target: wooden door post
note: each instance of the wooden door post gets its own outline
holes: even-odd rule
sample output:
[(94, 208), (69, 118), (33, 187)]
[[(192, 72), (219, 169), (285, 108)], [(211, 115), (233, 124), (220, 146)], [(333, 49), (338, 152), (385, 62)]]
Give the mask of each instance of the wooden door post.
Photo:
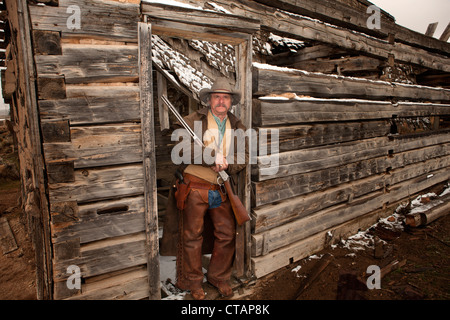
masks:
[(146, 233), (147, 267), (149, 286), (149, 299), (161, 299), (160, 286), (159, 244), (158, 235), (157, 197), (156, 174), (155, 140), (154, 135), (154, 111), (153, 107), (152, 76), (151, 41), (151, 25), (141, 21), (138, 25), (139, 31), (139, 68), (140, 100), (142, 139), (144, 182), (145, 221)]

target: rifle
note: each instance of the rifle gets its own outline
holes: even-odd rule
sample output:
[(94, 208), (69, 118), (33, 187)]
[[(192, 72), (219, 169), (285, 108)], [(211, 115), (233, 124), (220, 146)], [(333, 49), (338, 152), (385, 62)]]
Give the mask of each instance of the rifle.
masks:
[[(225, 171), (219, 171), (219, 175), (222, 180), (229, 198), (232, 208), (234, 214), (238, 225), (241, 225), (247, 221), (252, 220), (246, 209), (240, 200), (238, 196), (234, 194), (230, 183), (229, 176)], [(199, 143), (202, 147), (206, 147), (203, 142), (195, 133), (184, 120), (183, 118), (169, 101), (166, 96), (162, 95), (162, 100), (180, 123), (188, 132), (194, 140), (194, 142)]]

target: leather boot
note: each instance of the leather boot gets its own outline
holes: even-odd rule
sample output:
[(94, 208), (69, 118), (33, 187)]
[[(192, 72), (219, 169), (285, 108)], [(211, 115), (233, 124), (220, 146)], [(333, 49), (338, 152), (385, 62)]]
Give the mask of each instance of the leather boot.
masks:
[(176, 284), (176, 287), (184, 291), (190, 291), (191, 295), (192, 296), (194, 300), (204, 300), (205, 298), (205, 293), (202, 287), (200, 287), (196, 284), (195, 283), (193, 287), (185, 286), (185, 282), (181, 282), (179, 280)]
[(228, 281), (217, 281), (210, 278), (208, 278), (208, 282), (212, 285), (217, 288), (218, 292), (224, 297), (229, 297), (233, 296), (233, 291)]

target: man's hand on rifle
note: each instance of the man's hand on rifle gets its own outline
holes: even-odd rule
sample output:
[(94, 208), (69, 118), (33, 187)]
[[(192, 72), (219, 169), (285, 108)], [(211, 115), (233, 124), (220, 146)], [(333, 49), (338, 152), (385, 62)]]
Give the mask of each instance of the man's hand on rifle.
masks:
[(222, 153), (217, 153), (216, 156), (215, 162), (215, 166), (211, 166), (212, 170), (218, 173), (218, 172), (226, 170), (228, 167), (228, 163), (226, 159), (223, 155)]

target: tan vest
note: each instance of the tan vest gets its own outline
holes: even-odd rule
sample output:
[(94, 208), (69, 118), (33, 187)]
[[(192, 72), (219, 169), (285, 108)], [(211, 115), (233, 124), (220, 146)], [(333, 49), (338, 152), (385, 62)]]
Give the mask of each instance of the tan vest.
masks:
[[(209, 110), (207, 119), (208, 127), (203, 137), (203, 142), (207, 148), (208, 147), (215, 149), (216, 152), (220, 152), (226, 156), (227, 156), (231, 145), (232, 137), (231, 125), (229, 119), (227, 119), (226, 124), (226, 129), (220, 146), (217, 146), (217, 142), (219, 141), (219, 131), (218, 126), (213, 116)], [(211, 169), (210, 167), (206, 167), (201, 165), (189, 164), (184, 171), (184, 172), (195, 176), (203, 179), (209, 182), (214, 184), (218, 184), (218, 174)]]

